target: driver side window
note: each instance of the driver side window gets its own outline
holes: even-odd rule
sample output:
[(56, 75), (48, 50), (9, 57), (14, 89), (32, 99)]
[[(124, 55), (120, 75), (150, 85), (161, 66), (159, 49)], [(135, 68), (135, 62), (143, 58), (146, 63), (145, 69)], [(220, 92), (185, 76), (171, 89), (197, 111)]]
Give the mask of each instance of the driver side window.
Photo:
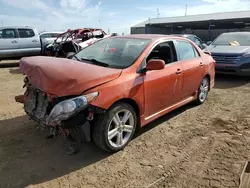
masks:
[(0, 38), (6, 39), (17, 38), (16, 35), (16, 33), (14, 29), (4, 29), (0, 30)]
[(165, 64), (168, 64), (177, 61), (176, 51), (175, 50), (174, 46), (173, 41), (168, 41), (159, 44), (155, 47), (154, 48), (150, 53), (147, 58), (146, 61), (147, 62), (152, 59), (160, 59), (165, 61)]

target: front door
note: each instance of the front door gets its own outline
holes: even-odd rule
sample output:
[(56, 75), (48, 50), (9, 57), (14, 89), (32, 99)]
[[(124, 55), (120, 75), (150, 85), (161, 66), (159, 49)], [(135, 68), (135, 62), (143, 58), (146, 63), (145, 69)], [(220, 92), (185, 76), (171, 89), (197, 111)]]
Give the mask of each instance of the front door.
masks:
[(19, 40), (19, 44), (20, 52), (22, 56), (31, 55), (39, 55), (41, 52), (41, 44), (40, 39), (38, 35), (37, 31), (34, 30), (30, 28), (18, 28)]
[(152, 116), (162, 110), (163, 110), (180, 101), (180, 92), (182, 84), (182, 63), (177, 61), (175, 49), (172, 41), (171, 41), (161, 43), (154, 48), (148, 56), (147, 61), (151, 59), (155, 59), (155, 58), (164, 60), (166, 64), (164, 69), (160, 70), (150, 71), (146, 72), (144, 79), (144, 85), (145, 107), (145, 115), (146, 119), (151, 116)]
[(5, 29), (0, 29), (0, 59), (3, 58), (8, 58), (15, 57), (19, 56), (19, 47), (17, 35), (16, 30), (13, 28), (3, 28)]
[(196, 91), (197, 91), (199, 87), (204, 73), (203, 72), (204, 68), (203, 67), (203, 63), (199, 54), (195, 47), (189, 42), (187, 41), (177, 40), (175, 43), (177, 51), (178, 51), (178, 58), (181, 63), (182, 61), (183, 75), (183, 85), (181, 93), (181, 99), (184, 100), (184, 99), (194, 95)]

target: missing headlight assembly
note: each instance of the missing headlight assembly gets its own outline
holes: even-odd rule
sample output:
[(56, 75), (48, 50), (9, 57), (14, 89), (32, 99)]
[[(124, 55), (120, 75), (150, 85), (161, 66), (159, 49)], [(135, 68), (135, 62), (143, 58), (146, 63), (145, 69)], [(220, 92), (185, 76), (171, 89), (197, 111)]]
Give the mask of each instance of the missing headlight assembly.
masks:
[[(90, 130), (90, 121), (92, 121), (94, 117), (94, 114), (101, 113), (105, 113), (105, 110), (99, 108), (89, 104), (93, 101), (98, 97), (98, 92), (95, 92), (85, 95), (63, 98), (58, 97), (49, 95), (45, 93), (38, 89), (26, 84), (26, 93), (22, 96), (17, 96), (16, 99), (17, 102), (24, 103), (24, 110), (30, 117), (32, 119), (39, 123), (40, 126), (44, 128), (45, 127), (50, 129), (49, 134), (46, 138), (55, 138), (59, 133), (65, 136), (68, 142), (67, 141), (66, 154), (73, 154), (80, 150), (80, 143), (85, 142), (91, 141)], [(24, 80), (27, 81), (27, 79)]]

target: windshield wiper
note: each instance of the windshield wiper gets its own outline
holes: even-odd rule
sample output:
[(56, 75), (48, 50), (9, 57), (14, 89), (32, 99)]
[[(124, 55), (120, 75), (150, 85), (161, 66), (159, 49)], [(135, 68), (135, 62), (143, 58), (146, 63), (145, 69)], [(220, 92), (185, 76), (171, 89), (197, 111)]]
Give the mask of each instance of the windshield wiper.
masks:
[(95, 59), (93, 59), (81, 58), (82, 61), (89, 61), (96, 65), (105, 66), (103, 67), (108, 67), (109, 65), (109, 64), (99, 61)]
[(77, 60), (78, 61), (82, 61), (75, 55), (71, 56)]

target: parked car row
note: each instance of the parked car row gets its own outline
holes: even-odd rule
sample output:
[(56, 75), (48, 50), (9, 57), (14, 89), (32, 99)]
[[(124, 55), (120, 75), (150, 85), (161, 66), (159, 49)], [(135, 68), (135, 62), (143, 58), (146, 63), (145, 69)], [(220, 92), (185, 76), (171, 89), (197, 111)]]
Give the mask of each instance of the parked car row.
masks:
[(107, 35), (102, 29), (88, 28), (69, 30), (65, 32), (43, 32), (39, 34), (35, 28), (27, 27), (5, 27), (0, 29), (0, 60), (16, 58), (28, 56), (45, 55), (50, 55), (58, 57), (67, 57), (67, 53), (75, 53), (87, 46), (103, 38), (105, 38), (112, 35)]

